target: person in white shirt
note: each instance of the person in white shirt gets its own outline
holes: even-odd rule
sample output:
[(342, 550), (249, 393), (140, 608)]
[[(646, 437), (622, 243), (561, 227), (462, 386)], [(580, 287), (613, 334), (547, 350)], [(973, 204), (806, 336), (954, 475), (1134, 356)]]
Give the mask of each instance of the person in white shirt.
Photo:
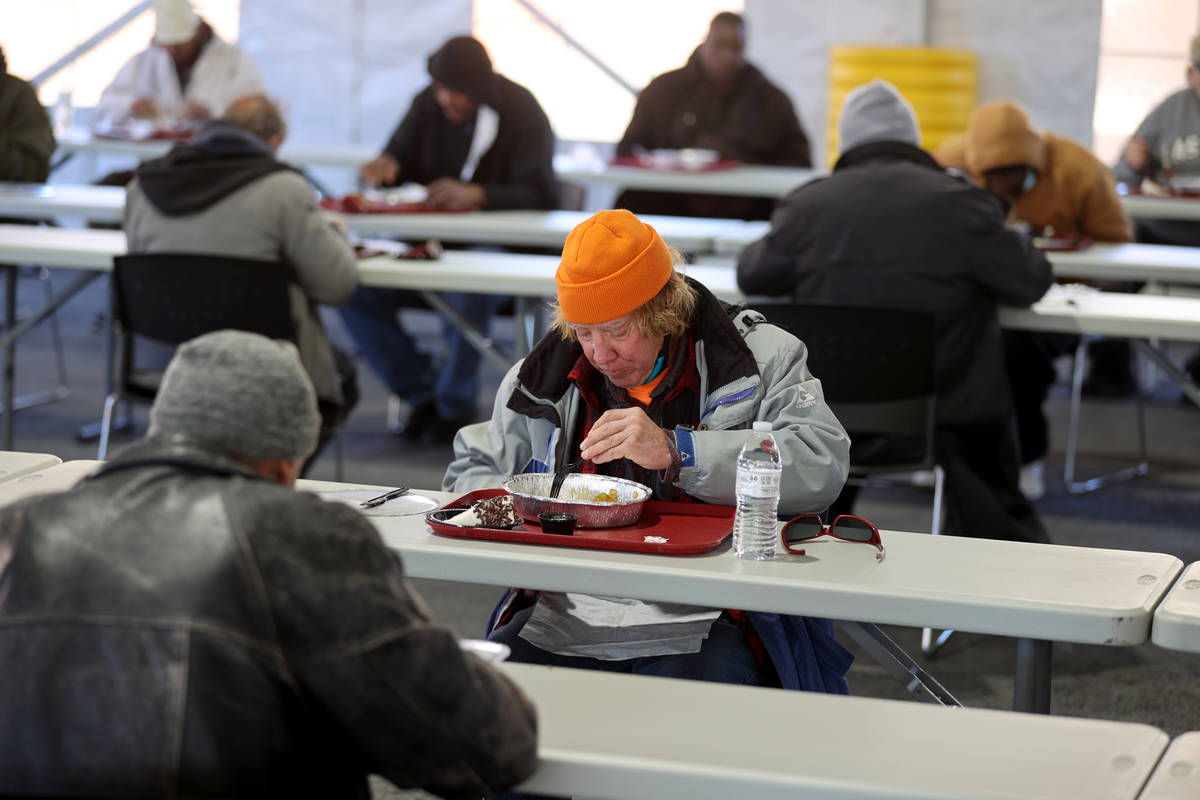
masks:
[(258, 69), (244, 52), (216, 36), (211, 27), (194, 12), (189, 0), (155, 0), (156, 30), (151, 46), (128, 61), (103, 93), (92, 115), (92, 129), (102, 130), (125, 126), (135, 120), (153, 121), (162, 129), (186, 126), (210, 119), (241, 97), (265, 91)]

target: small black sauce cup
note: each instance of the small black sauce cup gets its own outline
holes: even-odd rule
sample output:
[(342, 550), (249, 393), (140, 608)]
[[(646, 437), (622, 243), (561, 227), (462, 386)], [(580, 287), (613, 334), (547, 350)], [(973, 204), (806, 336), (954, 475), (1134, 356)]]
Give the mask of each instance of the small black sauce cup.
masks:
[(541, 524), (542, 531), (549, 534), (572, 535), (578, 519), (577, 515), (563, 512), (542, 512), (538, 517)]

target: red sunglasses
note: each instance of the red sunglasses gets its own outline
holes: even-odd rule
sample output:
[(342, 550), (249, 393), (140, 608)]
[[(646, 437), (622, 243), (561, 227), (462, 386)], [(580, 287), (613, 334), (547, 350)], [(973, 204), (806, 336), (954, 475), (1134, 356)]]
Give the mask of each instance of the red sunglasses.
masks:
[(782, 526), (781, 535), (784, 547), (791, 554), (804, 555), (805, 551), (799, 544), (827, 534), (844, 541), (869, 544), (877, 548), (876, 561), (882, 561), (885, 556), (885, 550), (877, 527), (865, 519), (851, 515), (840, 515), (827, 527), (818, 514), (808, 514), (795, 517)]

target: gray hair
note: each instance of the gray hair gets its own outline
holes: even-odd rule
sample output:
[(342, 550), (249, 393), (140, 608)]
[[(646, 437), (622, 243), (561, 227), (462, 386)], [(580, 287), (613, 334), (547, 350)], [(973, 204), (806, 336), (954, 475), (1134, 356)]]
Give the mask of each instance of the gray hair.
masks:
[(264, 94), (256, 93), (235, 100), (223, 113), (221, 121), (248, 132), (267, 142), (276, 136), (283, 138), (287, 131), (287, 125), (277, 104)]

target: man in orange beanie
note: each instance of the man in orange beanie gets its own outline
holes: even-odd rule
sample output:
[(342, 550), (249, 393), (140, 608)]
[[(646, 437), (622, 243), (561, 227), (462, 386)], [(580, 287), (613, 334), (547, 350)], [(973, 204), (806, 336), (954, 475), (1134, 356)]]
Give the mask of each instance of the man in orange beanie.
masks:
[[(1005, 101), (983, 104), (974, 111), (967, 126), (966, 167), (991, 191), (1011, 206), (1010, 219), (1029, 224), (1035, 235), (1049, 228), (1054, 236), (1087, 237), (1100, 241), (1123, 242), (1131, 240), (1132, 225), (1119, 201), (1111, 171), (1081, 144), (1034, 128), (1026, 112), (1015, 103)], [(1048, 449), (1048, 426), (1042, 409), (1048, 390), (1057, 376), (1051, 361), (1075, 346), (1073, 337), (1014, 331), (1005, 332), (1006, 361), (1014, 399), (1022, 462), (1022, 490), (1034, 500), (1043, 494), (1042, 462)], [(1089, 394), (1127, 395), (1134, 387), (1128, 342), (1112, 340), (1092, 345), (1092, 366), (1086, 388)]]
[[(497, 486), (510, 474), (549, 471), (582, 457), (584, 471), (632, 479), (651, 487), (655, 499), (734, 504), (735, 463), (754, 420), (771, 421), (785, 468), (779, 512), (784, 515), (823, 510), (838, 496), (846, 477), (849, 440), (823, 399), (819, 381), (807, 370), (805, 345), (754, 311), (724, 305), (703, 286), (675, 271), (679, 258), (653, 228), (624, 210), (602, 211), (577, 226), (567, 238), (558, 272), (554, 328), (507, 374), (498, 392), (491, 421), (462, 428), (455, 441), (456, 458), (444, 477), (443, 488), (457, 492)], [(493, 637), (510, 645), (517, 660), (617, 671), (844, 692), (848, 657), (833, 640), (829, 623), (796, 618), (768, 621), (742, 612), (543, 591), (533, 600), (512, 590), (502, 605)], [(781, 632), (788, 623), (804, 629), (789, 634), (846, 656), (845, 663), (832, 668), (798, 656)], [(769, 657), (760, 660), (746, 637), (760, 638)]]

